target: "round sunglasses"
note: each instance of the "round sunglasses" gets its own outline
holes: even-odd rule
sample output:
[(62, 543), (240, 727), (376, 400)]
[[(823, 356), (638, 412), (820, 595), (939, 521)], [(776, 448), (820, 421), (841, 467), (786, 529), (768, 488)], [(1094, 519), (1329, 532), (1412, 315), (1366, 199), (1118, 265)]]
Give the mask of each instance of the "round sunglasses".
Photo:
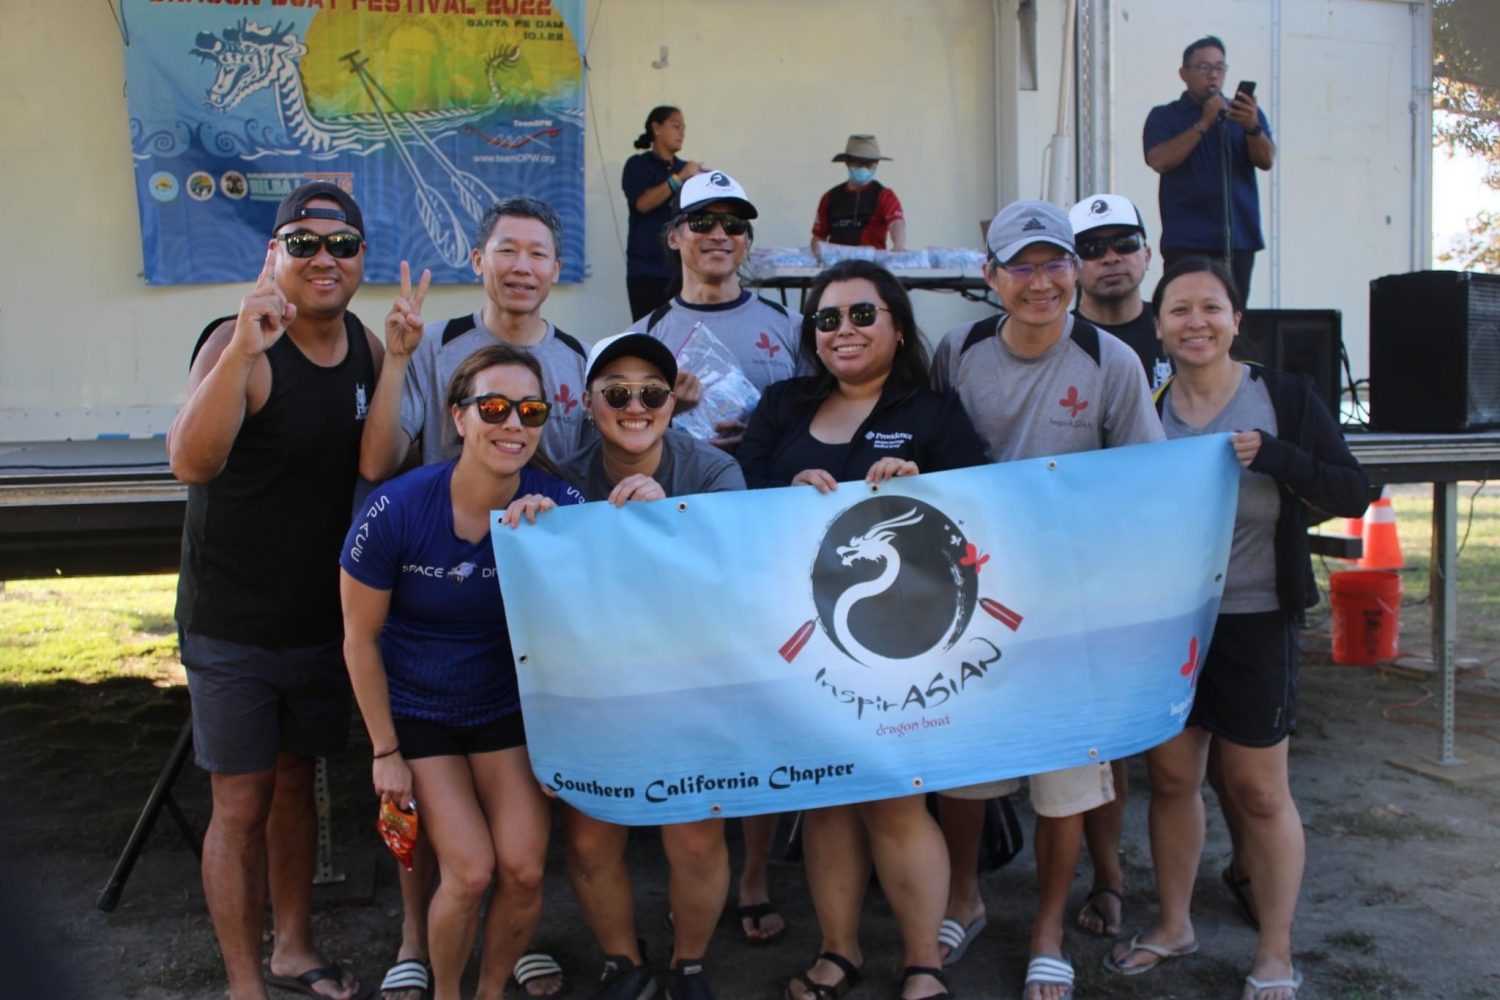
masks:
[(339, 259), (349, 259), (357, 256), (364, 242), (363, 237), (353, 232), (340, 232), (324, 235), (304, 230), (298, 230), (275, 237), (283, 242), (290, 257), (305, 259), (314, 257), (325, 244), (330, 255)]
[(888, 308), (877, 305), (871, 302), (857, 302), (846, 307), (830, 306), (819, 309), (813, 313), (813, 322), (817, 330), (824, 333), (836, 331), (841, 326), (843, 314), (847, 311), (850, 323), (857, 328), (866, 328), (876, 323), (878, 312), (890, 312)]
[(637, 398), (646, 409), (651, 410), (659, 409), (666, 403), (672, 392), (670, 388), (656, 383), (616, 382), (603, 387), (597, 391), (608, 406), (616, 410), (623, 410), (629, 405), (631, 398)]
[(529, 398), (517, 401), (497, 392), (464, 397), (457, 402), (461, 408), (474, 404), (481, 419), (488, 424), (504, 424), (514, 409), (517, 413), (522, 426), (536, 428), (546, 423), (550, 412), (550, 404), (542, 400)]

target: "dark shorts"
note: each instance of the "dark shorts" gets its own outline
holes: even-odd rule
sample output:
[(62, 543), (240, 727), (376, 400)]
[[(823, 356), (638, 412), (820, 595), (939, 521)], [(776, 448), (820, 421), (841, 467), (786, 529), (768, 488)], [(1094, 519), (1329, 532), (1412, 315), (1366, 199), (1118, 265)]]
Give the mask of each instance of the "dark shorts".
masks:
[(1235, 744), (1250, 747), (1272, 747), (1295, 731), (1300, 641), (1295, 623), (1284, 611), (1220, 615), (1198, 682), (1194, 704), (1187, 722)]
[(397, 739), (403, 758), (408, 760), (435, 756), (458, 756), (499, 751), (526, 745), (526, 735), (521, 712), (516, 711), (497, 720), (473, 726), (453, 726), (429, 720), (397, 717), (393, 720)]
[(352, 697), (340, 641), (289, 649), (269, 649), (181, 632), (180, 650), (190, 693), (196, 761), (206, 771), (227, 774), (253, 773), (275, 767), (278, 751), (309, 757), (326, 757), (343, 750), (348, 732)]

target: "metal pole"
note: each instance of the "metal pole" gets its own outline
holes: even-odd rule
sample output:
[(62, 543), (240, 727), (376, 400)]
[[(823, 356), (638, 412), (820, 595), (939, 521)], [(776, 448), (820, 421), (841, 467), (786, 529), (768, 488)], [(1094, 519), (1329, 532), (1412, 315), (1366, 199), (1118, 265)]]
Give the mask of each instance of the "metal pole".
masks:
[(1442, 715), (1438, 764), (1446, 767), (1464, 763), (1454, 755), (1455, 697), (1455, 665), (1454, 656), (1457, 627), (1457, 563), (1456, 540), (1457, 518), (1457, 482), (1437, 482), (1433, 487), (1432, 569), (1430, 579), (1430, 602), (1432, 610), (1432, 646), (1442, 685), (1440, 707)]

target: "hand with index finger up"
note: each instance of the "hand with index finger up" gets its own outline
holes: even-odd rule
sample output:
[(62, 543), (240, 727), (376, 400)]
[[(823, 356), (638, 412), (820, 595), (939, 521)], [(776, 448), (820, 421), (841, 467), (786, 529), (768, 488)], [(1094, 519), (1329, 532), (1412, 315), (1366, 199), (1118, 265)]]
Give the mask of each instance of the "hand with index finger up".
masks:
[(263, 269), (251, 291), (242, 299), (231, 344), (233, 348), (250, 357), (261, 355), (279, 339), (296, 316), (296, 306), (289, 302), (277, 283), (275, 276), (276, 248), (272, 247), (268, 249)]
[(421, 308), (430, 284), (431, 274), (429, 269), (423, 270), (418, 287), (413, 291), (411, 280), (411, 271), (408, 262), (404, 260), (400, 263), (401, 294), (393, 303), (385, 321), (387, 355), (391, 357), (409, 357), (420, 343), (424, 324), (421, 312)]

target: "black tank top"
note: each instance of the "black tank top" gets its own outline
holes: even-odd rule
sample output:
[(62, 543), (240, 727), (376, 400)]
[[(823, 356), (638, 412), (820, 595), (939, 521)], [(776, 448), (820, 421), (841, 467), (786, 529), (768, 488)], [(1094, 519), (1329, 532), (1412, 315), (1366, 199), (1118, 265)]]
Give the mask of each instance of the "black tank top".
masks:
[(245, 418), (221, 473), (210, 483), (189, 487), (176, 609), (177, 622), (186, 632), (266, 648), (292, 648), (338, 640), (342, 634), (337, 558), (352, 517), (360, 435), (375, 382), (374, 364), (361, 321), (346, 311), (345, 330), (348, 346), (345, 358), (332, 368), (313, 364), (285, 334), (266, 353), (272, 374), (270, 395), (259, 412)]

